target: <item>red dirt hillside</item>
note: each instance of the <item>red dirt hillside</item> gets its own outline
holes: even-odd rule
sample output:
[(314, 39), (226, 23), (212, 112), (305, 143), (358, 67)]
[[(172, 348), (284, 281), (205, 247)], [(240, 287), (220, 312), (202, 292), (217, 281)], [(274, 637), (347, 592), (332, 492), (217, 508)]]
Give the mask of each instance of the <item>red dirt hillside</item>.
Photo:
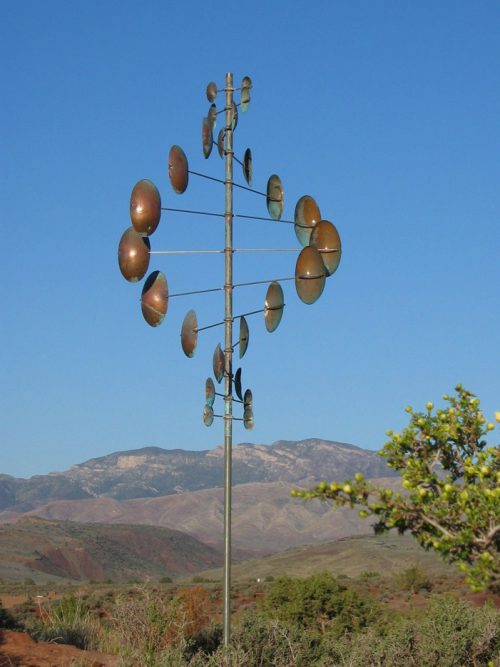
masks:
[(36, 642), (24, 633), (8, 630), (0, 630), (0, 667), (72, 667), (75, 663), (84, 667), (117, 667), (119, 658), (112, 656), (108, 656), (92, 651), (83, 651), (71, 646), (40, 642)]

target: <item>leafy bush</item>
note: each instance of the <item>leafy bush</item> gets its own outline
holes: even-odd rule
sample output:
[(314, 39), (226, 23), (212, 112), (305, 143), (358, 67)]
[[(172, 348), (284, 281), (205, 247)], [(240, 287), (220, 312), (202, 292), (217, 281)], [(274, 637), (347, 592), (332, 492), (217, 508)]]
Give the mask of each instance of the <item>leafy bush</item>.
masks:
[[(480, 402), (472, 393), (457, 384), (455, 396), (444, 396), (450, 407), (434, 411), (433, 402), (426, 403), (425, 411), (416, 412), (409, 405), (406, 409), (410, 416), (409, 425), (400, 433), (386, 432), (390, 439), (379, 453), (387, 459), (388, 466), (401, 473), (404, 493), (395, 492), (390, 488), (380, 487), (364, 479), (363, 474), (357, 473), (351, 481), (322, 483), (308, 491), (295, 491), (291, 494), (308, 499), (317, 498), (331, 501), (336, 506), (360, 506), (359, 516), (376, 518), (375, 533), (395, 529), (402, 533), (409, 531), (424, 548), (436, 551), (447, 561), (457, 563), (459, 569), (467, 575), (466, 580), (472, 590), (500, 590), (500, 447), (488, 447), (485, 436), (496, 427), (493, 422), (487, 422), (480, 408)], [(500, 423), (500, 412), (496, 412), (495, 419)]]
[(372, 621), (375, 617), (377, 606), (373, 601), (363, 598), (353, 591), (346, 588), (331, 574), (325, 572), (302, 579), (286, 576), (278, 578), (272, 585), (267, 598), (264, 604), (264, 608), (269, 616), (285, 623), (289, 623), (307, 628), (314, 628), (322, 633), (330, 631), (337, 635), (358, 630)]
[(431, 580), (428, 576), (421, 568), (415, 565), (405, 570), (398, 574), (397, 579), (402, 589), (412, 593), (416, 593), (422, 590), (431, 591), (433, 586)]

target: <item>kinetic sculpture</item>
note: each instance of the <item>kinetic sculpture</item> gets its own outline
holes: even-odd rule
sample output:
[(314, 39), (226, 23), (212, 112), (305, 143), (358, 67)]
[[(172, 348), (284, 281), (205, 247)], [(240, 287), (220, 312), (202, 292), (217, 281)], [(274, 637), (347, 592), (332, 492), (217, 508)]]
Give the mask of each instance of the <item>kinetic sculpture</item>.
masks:
[[(239, 111), (247, 112), (251, 99), (252, 82), (248, 76), (244, 77), (239, 88), (233, 88), (233, 74), (228, 73), (222, 91), (212, 82), (207, 85), (206, 93), (210, 106), (202, 124), (202, 148), (205, 159), (209, 158), (214, 146), (225, 163), (225, 178), (221, 179), (190, 170), (185, 152), (177, 144), (171, 147), (168, 158), (168, 174), (173, 190), (178, 194), (185, 193), (191, 175), (223, 184), (225, 191), (225, 212), (221, 213), (162, 207), (160, 193), (150, 180), (141, 180), (133, 187), (130, 200), (130, 215), (132, 224), (121, 237), (118, 252), (119, 267), (124, 278), (131, 282), (141, 281), (148, 271), (151, 254), (222, 253), (225, 261), (225, 282), (221, 287), (169, 294), (167, 280), (162, 272), (155, 270), (146, 278), (141, 295), (142, 315), (150, 326), (157, 327), (164, 321), (170, 298), (220, 291), (224, 291), (224, 319), (219, 322), (199, 327), (195, 310), (189, 310), (181, 326), (181, 346), (186, 357), (194, 357), (200, 332), (219, 326), (224, 326), (224, 344), (216, 347), (213, 356), (213, 375), (218, 385), (224, 381), (223, 392), (217, 392), (211, 376), (206, 380), (203, 422), (209, 427), (217, 417), (224, 420), (224, 591), (223, 614), (224, 644), (228, 646), (230, 639), (231, 531), (232, 448), (233, 421), (242, 421), (246, 430), (254, 427), (253, 398), (250, 388), (243, 391), (240, 367), (233, 374), (233, 360), (236, 347), (240, 360), (244, 357), (249, 341), (249, 329), (246, 317), (263, 312), (265, 328), (270, 332), (275, 331), (280, 323), (285, 305), (281, 282), (294, 279), (297, 295), (306, 304), (313, 304), (322, 294), (326, 279), (337, 270), (341, 257), (341, 241), (335, 225), (322, 218), (316, 201), (309, 195), (300, 196), (295, 208), (294, 220), (282, 220), (284, 193), (280, 178), (275, 173), (269, 177), (265, 194), (253, 189), (252, 153), (248, 147), (240, 161), (234, 153), (233, 136), (238, 123)], [(236, 252), (298, 251), (294, 248), (233, 248), (233, 225), (235, 219), (252, 219), (293, 224), (297, 238), (303, 248), (297, 258), (294, 276), (271, 280), (233, 283), (233, 257)], [(223, 250), (170, 250), (152, 251), (149, 238), (158, 226), (162, 211), (206, 215), (225, 218), (225, 244)], [(263, 308), (235, 316), (233, 312), (233, 291), (237, 288), (269, 282)], [(233, 188), (241, 188), (266, 197), (268, 217), (238, 214), (233, 211)], [(241, 166), (247, 186), (233, 182), (234, 161)], [(213, 134), (217, 118), (222, 113), (225, 122), (215, 142)], [(224, 414), (215, 414), (213, 407), (217, 396), (224, 398)], [(218, 112), (215, 102), (219, 93), (225, 93), (224, 108)], [(233, 403), (243, 407), (242, 417), (233, 416)], [(239, 319), (238, 339), (233, 343), (233, 324)], [(240, 102), (235, 103), (233, 94), (240, 91)]]

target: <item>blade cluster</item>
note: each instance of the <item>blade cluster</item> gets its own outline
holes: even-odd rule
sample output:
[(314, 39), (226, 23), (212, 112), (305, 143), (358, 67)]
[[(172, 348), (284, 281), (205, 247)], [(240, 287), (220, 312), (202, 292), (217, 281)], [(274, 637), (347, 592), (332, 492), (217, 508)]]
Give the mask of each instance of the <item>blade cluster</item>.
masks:
[[(303, 195), (296, 203), (293, 221), (283, 221), (293, 223), (296, 236), (302, 248), (296, 260), (295, 275), (286, 279), (295, 280), (296, 293), (305, 304), (312, 304), (322, 295), (327, 278), (337, 271), (341, 257), (341, 240), (335, 225), (322, 217), (318, 205), (311, 195)], [(118, 245), (118, 264), (123, 277), (130, 282), (140, 282), (148, 273), (151, 254), (150, 236), (155, 232), (160, 222), (162, 207), (160, 193), (152, 181), (143, 178), (134, 185), (130, 198), (130, 215), (131, 225), (123, 234)], [(201, 147), (204, 158), (209, 159), (214, 145), (221, 159), (227, 155), (227, 133), (237, 128), (239, 111), (247, 112), (251, 101), (252, 83), (250, 77), (243, 77), (240, 89), (240, 102), (229, 104), (219, 112), (215, 103), (219, 90), (214, 82), (207, 84), (206, 95), (210, 105), (202, 123)], [(246, 316), (262, 312), (266, 330), (274, 333), (281, 321), (285, 304), (283, 289), (279, 281), (273, 280), (268, 284), (263, 309), (233, 317), (233, 321), (239, 318), (239, 336), (230, 351), (238, 347), (239, 359), (243, 358), (248, 348), (250, 333)], [(142, 289), (140, 303), (144, 319), (152, 327), (158, 327), (164, 319), (168, 308), (169, 294), (167, 279), (161, 271), (155, 270), (147, 276)], [(241, 368), (232, 376), (226, 369), (226, 353), (219, 343), (213, 352), (213, 377), (220, 385), (226, 373), (243, 407), (243, 423), (246, 428), (254, 428), (252, 392), (248, 389), (243, 393), (241, 382)], [(175, 194), (182, 194), (188, 189), (190, 173), (224, 183), (223, 180), (190, 171), (187, 156), (179, 145), (172, 145), (168, 155), (168, 177)], [(265, 197), (269, 221), (281, 221), (284, 209), (284, 192), (281, 178), (273, 173), (268, 180), (265, 192), (259, 192), (248, 187), (235, 184)], [(196, 312), (191, 309), (184, 318), (181, 330), (181, 348), (188, 358), (193, 357), (197, 348), (199, 331), (221, 325), (226, 321), (199, 327)], [(209, 377), (206, 382), (206, 399), (203, 415), (204, 425), (211, 426), (214, 416), (213, 406), (217, 394), (213, 380)], [(241, 166), (244, 179), (248, 186), (253, 186), (253, 161), (251, 148), (246, 148), (242, 161), (230, 152)], [(224, 113), (226, 119), (214, 142), (214, 132), (219, 114)], [(256, 284), (264, 281), (238, 284), (232, 287)], [(221, 287), (199, 292), (216, 291)], [(191, 293), (180, 293), (171, 296), (179, 296)]]

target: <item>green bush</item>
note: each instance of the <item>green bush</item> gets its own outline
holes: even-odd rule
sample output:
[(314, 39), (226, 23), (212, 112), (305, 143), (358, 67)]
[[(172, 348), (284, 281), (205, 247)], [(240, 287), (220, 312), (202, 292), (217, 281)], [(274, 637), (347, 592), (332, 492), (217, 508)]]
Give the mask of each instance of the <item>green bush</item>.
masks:
[(427, 611), (407, 616), (394, 616), (388, 625), (374, 623), (361, 631), (349, 633), (336, 637), (332, 633), (321, 635), (317, 630), (270, 619), (262, 614), (251, 612), (246, 614), (233, 633), (232, 648), (227, 652), (221, 647), (211, 655), (197, 653), (188, 664), (192, 667), (386, 667), (400, 667), (404, 665), (417, 665), (421, 667), (498, 667), (500, 663), (500, 617), (497, 611), (487, 606), (477, 610), (468, 604), (449, 597), (434, 597)]
[(477, 610), (468, 604), (449, 597), (435, 597), (422, 617), (402, 617), (394, 618), (392, 624), (382, 632), (376, 625), (361, 633), (341, 638), (325, 650), (334, 658), (332, 665), (342, 665), (348, 667), (399, 667), (403, 665), (417, 665), (421, 667), (491, 667), (499, 664), (500, 656), (500, 617), (495, 610), (487, 606)]
[(401, 572), (397, 577), (398, 582), (402, 589), (414, 593), (424, 590), (431, 591), (433, 586), (431, 580), (428, 576), (421, 568), (415, 565)]
[[(414, 411), (410, 405), (406, 407), (411, 420), (401, 433), (387, 432), (389, 439), (379, 453), (387, 462), (387, 466), (400, 473), (403, 493), (366, 480), (361, 472), (356, 473), (353, 479), (328, 483), (324, 481), (310, 491), (292, 491), (293, 496), (309, 499), (317, 498), (330, 501), (337, 507), (359, 507), (359, 517), (376, 519), (373, 525), (376, 534), (391, 530), (411, 533), (425, 550), (434, 550), (448, 562), (456, 563), (472, 590), (500, 591), (500, 485), (500, 446), (489, 446), (486, 435), (495, 429), (494, 422), (488, 422), (480, 408), (480, 401), (469, 391), (457, 384), (454, 396), (442, 396), (449, 406), (434, 411), (434, 404), (429, 401), (423, 411)], [(500, 423), (500, 411), (495, 414), (495, 420)]]
[(419, 627), (419, 649), (423, 665), (439, 664), (445, 667), (476, 667), (480, 665), (487, 665), (489, 661), (500, 658), (500, 614), (490, 606), (476, 609), (464, 602), (445, 596), (440, 598), (434, 598)]
[(322, 654), (322, 638), (317, 632), (305, 629), (297, 625), (290, 625), (275, 619), (271, 620), (265, 616), (251, 611), (244, 616), (240, 625), (235, 628), (233, 635), (233, 646), (238, 655), (245, 656), (245, 661), (237, 664), (252, 666), (265, 665), (276, 667), (287, 667), (291, 665), (298, 667), (308, 667), (317, 663)]
[(69, 644), (85, 650), (97, 648), (99, 640), (99, 628), (98, 621), (92, 615), (87, 603), (81, 598), (71, 594), (62, 598), (59, 602), (47, 607), (40, 607), (40, 618), (28, 625), (27, 629), (34, 638), (41, 641), (49, 641), (64, 644)]
[(265, 610), (269, 616), (282, 622), (300, 626), (306, 628), (313, 628), (323, 633), (330, 631), (337, 635), (358, 630), (373, 621), (379, 608), (373, 601), (366, 599), (339, 583), (333, 575), (325, 572), (302, 579), (286, 576), (278, 578), (272, 585), (264, 605)]

